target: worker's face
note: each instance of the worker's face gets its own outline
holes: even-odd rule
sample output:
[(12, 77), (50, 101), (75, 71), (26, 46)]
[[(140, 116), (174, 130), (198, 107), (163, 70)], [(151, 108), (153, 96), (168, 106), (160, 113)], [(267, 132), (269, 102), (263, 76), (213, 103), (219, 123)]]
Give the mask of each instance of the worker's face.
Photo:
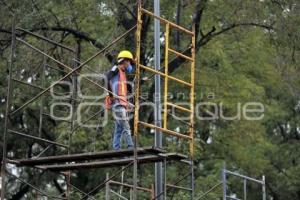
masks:
[(129, 74), (132, 70), (132, 66), (129, 60), (127, 60), (123, 62), (121, 68), (122, 70), (127, 72), (128, 70)]

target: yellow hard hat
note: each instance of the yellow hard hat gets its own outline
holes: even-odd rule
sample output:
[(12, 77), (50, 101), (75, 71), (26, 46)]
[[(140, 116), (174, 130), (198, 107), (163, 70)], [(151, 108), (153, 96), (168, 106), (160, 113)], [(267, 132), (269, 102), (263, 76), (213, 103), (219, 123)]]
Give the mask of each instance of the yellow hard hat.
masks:
[(124, 50), (119, 53), (117, 58), (118, 60), (122, 58), (126, 58), (132, 60), (133, 60), (133, 56), (131, 52), (126, 50)]

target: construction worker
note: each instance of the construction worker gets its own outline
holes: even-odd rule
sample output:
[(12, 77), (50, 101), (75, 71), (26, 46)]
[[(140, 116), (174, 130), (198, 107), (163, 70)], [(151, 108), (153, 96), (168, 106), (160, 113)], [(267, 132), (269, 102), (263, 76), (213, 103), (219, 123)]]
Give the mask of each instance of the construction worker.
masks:
[(107, 80), (107, 88), (110, 94), (106, 98), (106, 107), (112, 110), (113, 115), (115, 122), (114, 132), (113, 139), (113, 149), (118, 150), (121, 146), (120, 144), (122, 135), (124, 137), (128, 148), (133, 148), (133, 144), (130, 127), (129, 123), (128, 114), (129, 105), (127, 97), (127, 81), (126, 74), (133, 72), (133, 66), (134, 61), (132, 53), (130, 51), (124, 50), (119, 53), (117, 59), (117, 64), (112, 67), (110, 71), (106, 74)]

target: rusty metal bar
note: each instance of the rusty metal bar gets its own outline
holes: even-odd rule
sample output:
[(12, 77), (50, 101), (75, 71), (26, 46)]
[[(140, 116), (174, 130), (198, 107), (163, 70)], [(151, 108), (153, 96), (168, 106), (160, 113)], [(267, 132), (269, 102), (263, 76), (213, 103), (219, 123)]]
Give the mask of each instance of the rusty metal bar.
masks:
[(194, 32), (191, 31), (178, 25), (167, 20), (163, 18), (158, 16), (151, 12), (143, 8), (141, 10), (142, 12), (147, 14), (159, 20), (164, 23), (169, 23), (171, 26), (184, 32), (191, 35), (194, 35)]
[(170, 28), (169, 23), (166, 24), (165, 39), (165, 70), (164, 90), (164, 111), (163, 128), (166, 129), (167, 129), (167, 120), (168, 114), (167, 116), (168, 110), (168, 105), (167, 107), (168, 97), (168, 83), (169, 85), (168, 78), (169, 78), (168, 71), (168, 66), (169, 54), (168, 50), (169, 46), (169, 40)]
[(173, 53), (180, 57), (181, 57), (193, 62), (194, 60), (194, 59), (190, 57), (176, 51), (170, 48), (168, 50)]
[(66, 148), (68, 148), (68, 146), (66, 145), (55, 142), (45, 139), (33, 136), (27, 134), (12, 130), (8, 129), (8, 132), (11, 133), (19, 135), (25, 137), (40, 141), (52, 144)]
[[(132, 188), (135, 186), (128, 184), (119, 182), (111, 180), (110, 182), (109, 180), (109, 184), (113, 184), (123, 186), (128, 188)], [(140, 190), (148, 192), (152, 192), (152, 189), (150, 189), (142, 187), (137, 187), (138, 190)]]
[(41, 39), (50, 43), (58, 46), (68, 50), (72, 52), (75, 52), (75, 50), (71, 48), (61, 44), (55, 41), (49, 39), (43, 36), (37, 34), (25, 29), (18, 27), (15, 29), (22, 31), (35, 37)]
[[(196, 51), (195, 48), (196, 42), (196, 38), (195, 34), (192, 37), (192, 43), (191, 52), (193, 61), (191, 63), (191, 85), (192, 85), (190, 89), (190, 107), (191, 111), (190, 116), (190, 122), (191, 126), (189, 128), (189, 132), (191, 140), (190, 139), (189, 148), (190, 152), (191, 160), (193, 160), (194, 152), (194, 110), (195, 92), (195, 55)], [(193, 32), (195, 33), (195, 25), (193, 25)]]
[(185, 112), (193, 113), (192, 112), (191, 110), (181, 106), (174, 104), (170, 102), (165, 103), (169, 106), (171, 106)]
[(190, 136), (184, 135), (174, 131), (170, 130), (155, 126), (155, 125), (140, 121), (138, 123), (146, 127), (151, 128), (158, 129), (163, 132), (167, 134), (181, 138), (187, 139), (191, 139)]
[(141, 0), (137, 0), (137, 19), (136, 40), (136, 62), (135, 83), (135, 97), (134, 118), (134, 151), (133, 172), (133, 186), (134, 184), (133, 191), (133, 200), (137, 200), (138, 197), (137, 192), (137, 175), (138, 171), (137, 167), (138, 163), (137, 158), (138, 154), (137, 150), (138, 136), (138, 131), (139, 111), (139, 106), (140, 86), (140, 63), (141, 45), (141, 41), (142, 21), (142, 11)]
[(164, 73), (160, 71), (155, 70), (150, 67), (149, 67), (139, 64), (140, 67), (151, 72), (158, 74), (164, 77), (167, 77), (172, 80), (177, 81), (177, 82), (191, 87), (192, 86), (191, 83), (186, 82), (182, 80), (181, 80), (169, 75), (167, 75)]

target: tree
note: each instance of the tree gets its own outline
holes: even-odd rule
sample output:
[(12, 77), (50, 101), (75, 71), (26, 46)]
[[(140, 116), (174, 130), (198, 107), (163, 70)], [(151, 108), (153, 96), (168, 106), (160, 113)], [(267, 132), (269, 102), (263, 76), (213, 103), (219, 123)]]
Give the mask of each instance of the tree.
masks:
[[(299, 164), (299, 70), (299, 14), (299, 2), (294, 0), (226, 1), (221, 0), (169, 1), (161, 0), (161, 16), (188, 28), (196, 27), (197, 41), (197, 63), (196, 102), (210, 102), (214, 105), (198, 106), (195, 139), (196, 154), (195, 159), (196, 194), (205, 191), (217, 183), (222, 161), (226, 161), (229, 168), (257, 178), (266, 175), (268, 195), (276, 200), (300, 199)], [(136, 1), (130, 0), (111, 1), (103, 0), (82, 1), (78, 0), (69, 1), (1, 0), (0, 52), (1, 86), (0, 127), (4, 124), (3, 114), (5, 109), (7, 64), (9, 57), (11, 11), (15, 13), (18, 27), (24, 28), (76, 49), (77, 55), (54, 45), (45, 44), (18, 29), (17, 36), (36, 46), (62, 62), (72, 66), (74, 56), (82, 62), (122, 33), (134, 26), (136, 22)], [(21, 131), (52, 140), (67, 143), (70, 124), (43, 116), (43, 128), (39, 131), (40, 100), (33, 103), (10, 119), (11, 125)], [(13, 74), (15, 78), (35, 85), (42, 85), (42, 68), (44, 61), (42, 56), (18, 43), (17, 54)], [(110, 133), (113, 127), (110, 123), (102, 129), (103, 134), (99, 136), (96, 129), (78, 128), (72, 138), (72, 152), (100, 151), (110, 147)], [(93, 60), (87, 68), (83, 68), (79, 73), (103, 73), (112, 65), (119, 49), (135, 50), (134, 32), (118, 43), (97, 60)], [(8, 141), (8, 152), (17, 158), (36, 156), (48, 146), (46, 144), (24, 140), (16, 144), (17, 136), (11, 135)], [(142, 64), (151, 65), (153, 57), (153, 19), (144, 16), (143, 21), (142, 48)], [(89, 191), (105, 178), (104, 172), (96, 170), (89, 173), (82, 171), (76, 173), (76, 179), (72, 180), (77, 187), (84, 191)], [(63, 176), (45, 173), (32, 182), (39, 180), (39, 187), (54, 195), (64, 193), (65, 185), (60, 182)], [(242, 115), (240, 119), (228, 120), (223, 117), (233, 117), (250, 102), (259, 102), (265, 107), (264, 119), (256, 121), (249, 121)], [(35, 192), (24, 184), (16, 183), (14, 177), (9, 177), (9, 199), (33, 198)], [(66, 69), (46, 58), (45, 88), (54, 81), (68, 73)], [(28, 86), (15, 84), (13, 108), (17, 108), (39, 92), (39, 90), (28, 90)], [(188, 78), (185, 60), (173, 56), (169, 63), (169, 71), (172, 75)], [(176, 49), (189, 55), (189, 38), (174, 30), (171, 34), (171, 41)], [(80, 91), (87, 95), (99, 93), (99, 89), (83, 80), (80, 84)], [(153, 101), (154, 81), (143, 82), (143, 91), (149, 91), (148, 100)], [(179, 141), (165, 142), (166, 148), (173, 150), (181, 149), (186, 150), (186, 146)], [(40, 172), (30, 169), (21, 169), (19, 175), (29, 180)], [(181, 172), (180, 167), (174, 167), (168, 171), (169, 182), (174, 182)], [(49, 113), (49, 108), (56, 100), (50, 96), (45, 96), (43, 112)], [(148, 175), (152, 170), (151, 165), (139, 170), (146, 176), (144, 182), (149, 185), (153, 180)], [(147, 121), (152, 122), (153, 114), (151, 109), (146, 107), (140, 110)], [(142, 134), (141, 144), (152, 144), (153, 137), (146, 131)], [(50, 148), (43, 155), (51, 155), (66, 153), (62, 148)], [(249, 190), (249, 199), (258, 199), (257, 187), (250, 185)], [(60, 85), (54, 89), (59, 92), (71, 92), (65, 85)], [(172, 83), (170, 88), (174, 95), (183, 89)], [(150, 10), (153, 6), (152, 0), (145, 0), (142, 6)], [(84, 114), (85, 119), (97, 112), (97, 108), (92, 108)], [(200, 120), (198, 116), (209, 117), (217, 110), (216, 119)], [(230, 187), (230, 193), (240, 195), (240, 187)], [(213, 199), (220, 196), (221, 191), (217, 190), (206, 199)], [(182, 127), (172, 120), (170, 127), (175, 128)], [(70, 111), (63, 108), (57, 113), (62, 115)], [(237, 180), (231, 180), (232, 186), (238, 185)], [(183, 194), (176, 191), (178, 198), (184, 198)], [(99, 119), (92, 119), (92, 123), (99, 123)], [(148, 76), (144, 71), (142, 76)], [(73, 82), (70, 77), (67, 82)], [(52, 186), (49, 190), (47, 183)]]

